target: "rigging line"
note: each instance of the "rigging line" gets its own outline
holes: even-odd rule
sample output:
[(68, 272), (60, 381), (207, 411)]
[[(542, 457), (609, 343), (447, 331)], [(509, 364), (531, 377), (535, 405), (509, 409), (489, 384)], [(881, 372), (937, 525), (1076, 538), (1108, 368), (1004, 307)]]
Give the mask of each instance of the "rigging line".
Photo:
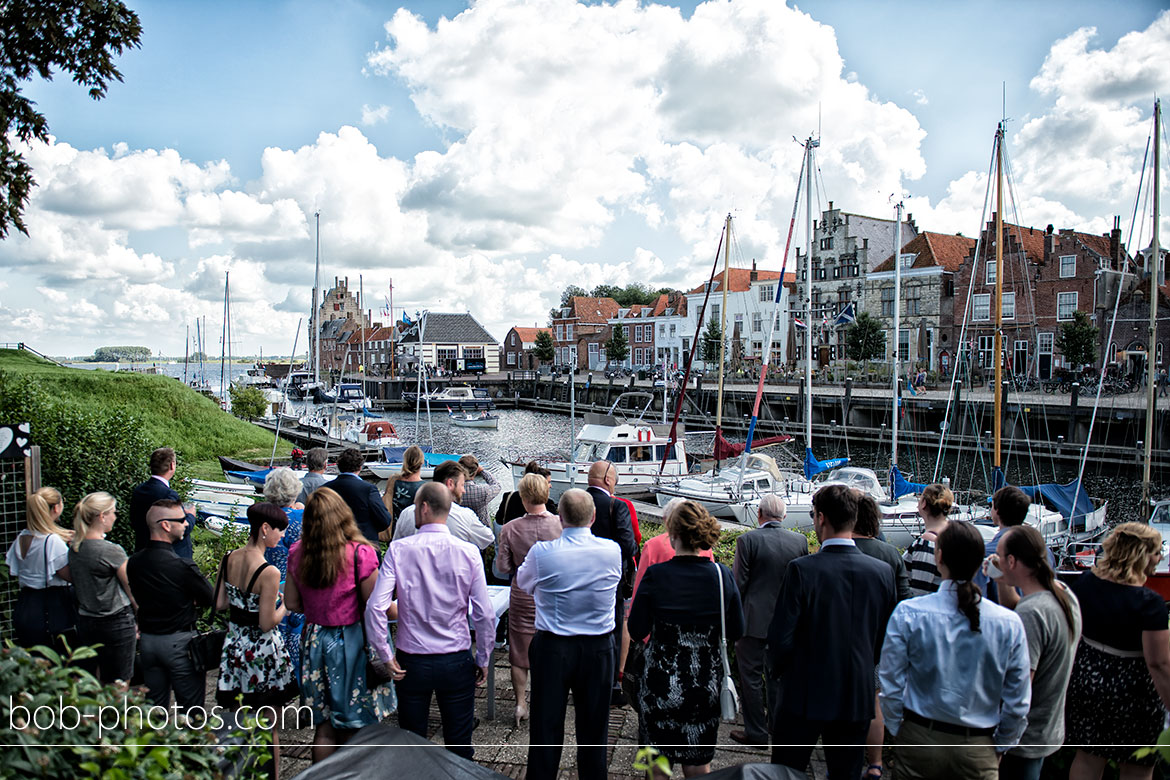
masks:
[[(1083, 485), (1083, 476), (1096, 419), (1106, 365), (1104, 358), (1097, 382), (1096, 396), (1083, 451), (1078, 469), (1077, 484), (1078, 491)], [(1106, 340), (1107, 345), (1113, 342), (1118, 311), (1126, 275), (1126, 263), (1122, 260), (1108, 336)], [(1151, 262), (1150, 287), (1150, 295), (1157, 295), (1157, 281), (1158, 257)], [(1153, 381), (1152, 372), (1152, 359), (1155, 354), (1154, 344), (1149, 344), (1147, 349), (1146, 366), (1147, 381)], [(1141, 189), (1149, 159), (1150, 138), (1148, 138), (1139, 183), (1138, 200), (1141, 201)], [(1070, 519), (1070, 529), (1075, 523), (1075, 516)], [(1131, 241), (1133, 237), (1134, 226), (1131, 222)], [(1158, 128), (1154, 127), (1153, 134), (1157, 133)], [(1135, 215), (1137, 210), (1137, 204), (1135, 203)]]
[[(954, 389), (959, 376), (970, 309), (976, 273), (982, 246), (988, 206), (993, 178), (992, 173), (996, 157), (995, 145), (994, 144), (989, 165), (987, 184), (981, 218), (980, 228), (976, 244), (968, 292), (964, 308), (963, 323), (956, 347), (956, 354), (943, 421), (949, 420), (954, 396)], [(931, 482), (938, 482), (939, 471), (945, 448), (946, 436), (940, 436), (939, 446)], [(968, 360), (970, 360), (970, 350), (968, 350)]]

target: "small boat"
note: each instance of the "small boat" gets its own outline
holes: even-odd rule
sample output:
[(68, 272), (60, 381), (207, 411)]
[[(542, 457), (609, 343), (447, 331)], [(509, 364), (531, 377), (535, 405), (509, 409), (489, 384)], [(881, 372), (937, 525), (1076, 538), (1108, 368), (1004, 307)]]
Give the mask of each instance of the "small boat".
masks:
[[(237, 485), (250, 485), (262, 489), (267, 477), (274, 469), (265, 468), (258, 471), (225, 471), (225, 476), (228, 481)], [(338, 475), (326, 473), (322, 475), (326, 482), (330, 481)], [(302, 479), (309, 472), (305, 471), (298, 471), (297, 476)]]
[(194, 505), (198, 513), (205, 516), (229, 517), (244, 517), (248, 507), (254, 504), (258, 498), (235, 493), (200, 489), (191, 491), (187, 500)]
[(352, 423), (342, 436), (345, 440), (364, 445), (380, 447), (396, 447), (403, 444), (392, 423), (386, 420), (372, 420), (362, 424), (358, 422)]
[(255, 496), (255, 490), (249, 485), (242, 485), (238, 483), (213, 481), (198, 479), (190, 479), (192, 490), (201, 490), (219, 492), (233, 493), (250, 496)]
[(403, 397), (412, 400), (424, 405), (428, 403), (461, 410), (474, 409), (494, 409), (494, 404), (487, 389), (475, 388), (466, 385), (446, 387), (442, 390), (420, 395), (416, 393), (403, 393)]
[(257, 471), (264, 470), (266, 467), (224, 456), (218, 456), (221, 467), (225, 472), (229, 471)]
[(498, 415), (485, 410), (478, 412), (456, 412), (449, 410), (449, 422), (459, 427), (490, 429), (498, 429)]
[[(383, 460), (365, 463), (365, 469), (379, 479), (388, 479), (395, 474), (401, 472), (403, 455), (407, 447), (397, 446), (383, 447)], [(424, 466), (420, 472), (422, 479), (426, 480), (432, 477), (435, 466), (445, 461), (459, 459), (460, 455), (435, 453), (430, 452), (428, 447), (421, 447), (424, 453)]]

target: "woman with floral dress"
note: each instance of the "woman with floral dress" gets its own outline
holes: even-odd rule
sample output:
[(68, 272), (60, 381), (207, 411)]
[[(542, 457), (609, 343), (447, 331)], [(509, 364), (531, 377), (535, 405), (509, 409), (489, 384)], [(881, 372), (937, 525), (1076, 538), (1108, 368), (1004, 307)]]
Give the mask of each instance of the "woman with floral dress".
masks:
[[(365, 668), (369, 657), (362, 620), (364, 605), (377, 581), (378, 565), (376, 550), (362, 535), (348, 506), (334, 490), (321, 486), (310, 496), (305, 512), (302, 538), (290, 549), (285, 590), (286, 606), (305, 615), (302, 649), (301, 692), (313, 712), (316, 725), (313, 748), (313, 763), (324, 760), (361, 728), (381, 720), (396, 710), (394, 686), (385, 683), (370, 691)], [(397, 619), (396, 609), (388, 610), (389, 619)]]
[[(221, 706), (231, 708), (246, 706), (254, 709), (265, 706), (278, 708), (296, 695), (292, 667), (281, 635), (277, 628), (287, 610), (279, 601), (280, 576), (275, 566), (265, 560), (265, 551), (279, 542), (288, 523), (285, 514), (272, 504), (261, 503), (248, 507), (247, 515), (251, 529), (248, 541), (245, 546), (228, 554), (223, 560), (216, 594), (216, 610), (229, 610), (229, 622), (220, 663), (216, 701)], [(274, 777), (280, 763), (276, 728), (272, 732), (274, 757), (271, 765)]]

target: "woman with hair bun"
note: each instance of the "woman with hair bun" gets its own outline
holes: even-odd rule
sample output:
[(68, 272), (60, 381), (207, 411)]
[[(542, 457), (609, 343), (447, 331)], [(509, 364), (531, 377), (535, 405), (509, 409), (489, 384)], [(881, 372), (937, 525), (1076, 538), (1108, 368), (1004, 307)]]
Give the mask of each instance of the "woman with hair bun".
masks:
[(103, 683), (130, 679), (133, 671), (137, 633), (134, 602), (131, 596), (127, 575), (127, 555), (121, 546), (105, 539), (117, 519), (115, 498), (104, 491), (87, 494), (76, 506), (74, 512), (74, 536), (69, 553), (69, 567), (75, 583), (79, 610), (79, 641), (86, 645), (98, 645), (96, 663), (91, 666)]
[[(1017, 745), (1023, 732), (1030, 703), (1030, 675), (1027, 645), (1022, 621), (1015, 613), (983, 598), (973, 579), (984, 558), (984, 540), (970, 523), (952, 522), (939, 532), (935, 548), (936, 564), (943, 579), (936, 593), (905, 600), (897, 605), (888, 624), (879, 667), (880, 700), (887, 730), (895, 737), (895, 777), (999, 778), (998, 755)], [(939, 749), (939, 746), (964, 746), (961, 750)]]
[[(742, 636), (745, 624), (740, 598), (731, 569), (704, 559), (699, 553), (713, 548), (720, 535), (719, 525), (700, 504), (687, 500), (666, 516), (666, 530), (676, 554), (673, 558), (649, 567), (641, 579), (627, 622), (631, 641), (642, 641), (648, 634), (644, 679), (639, 691), (641, 744), (653, 745), (673, 763), (681, 763), (685, 777), (706, 773), (713, 758), (720, 715), (719, 697), (722, 674), (720, 651), (722, 619), (726, 624), (727, 643), (733, 643)], [(721, 577), (723, 601), (719, 599)]]
[(18, 579), (20, 590), (12, 616), (14, 636), (17, 644), (25, 648), (37, 645), (59, 645), (58, 636), (74, 634), (77, 626), (77, 612), (72, 590), (67, 545), (74, 534), (57, 524), (64, 508), (63, 497), (55, 488), (43, 487), (26, 497), (26, 527), (15, 539), (7, 552), (6, 561), (10, 576)]
[(1074, 780), (1099, 779), (1109, 759), (1120, 762), (1122, 778), (1152, 777), (1156, 754), (1140, 760), (1133, 757), (1135, 746), (1154, 745), (1162, 728), (1166, 707), (1170, 707), (1170, 640), (1166, 605), (1159, 595), (1143, 585), (1162, 558), (1163, 543), (1160, 532), (1143, 523), (1127, 522), (1116, 526), (1103, 543), (1103, 554), (1091, 571), (1080, 575), (1071, 585), (1082, 610), (1083, 628), (1068, 688), (1065, 711), (1067, 744), (1094, 746), (1078, 749), (1068, 776)]

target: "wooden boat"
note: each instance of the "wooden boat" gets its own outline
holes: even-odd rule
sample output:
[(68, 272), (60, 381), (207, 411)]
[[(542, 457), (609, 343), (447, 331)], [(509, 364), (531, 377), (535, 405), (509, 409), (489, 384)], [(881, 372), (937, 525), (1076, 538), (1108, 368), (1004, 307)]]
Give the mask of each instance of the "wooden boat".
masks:
[(230, 471), (259, 471), (265, 469), (266, 467), (224, 456), (218, 456), (221, 467), (225, 472)]
[(454, 425), (460, 427), (490, 429), (498, 429), (498, 415), (492, 413), (485, 410), (480, 412), (456, 412), (449, 410), (449, 421)]

